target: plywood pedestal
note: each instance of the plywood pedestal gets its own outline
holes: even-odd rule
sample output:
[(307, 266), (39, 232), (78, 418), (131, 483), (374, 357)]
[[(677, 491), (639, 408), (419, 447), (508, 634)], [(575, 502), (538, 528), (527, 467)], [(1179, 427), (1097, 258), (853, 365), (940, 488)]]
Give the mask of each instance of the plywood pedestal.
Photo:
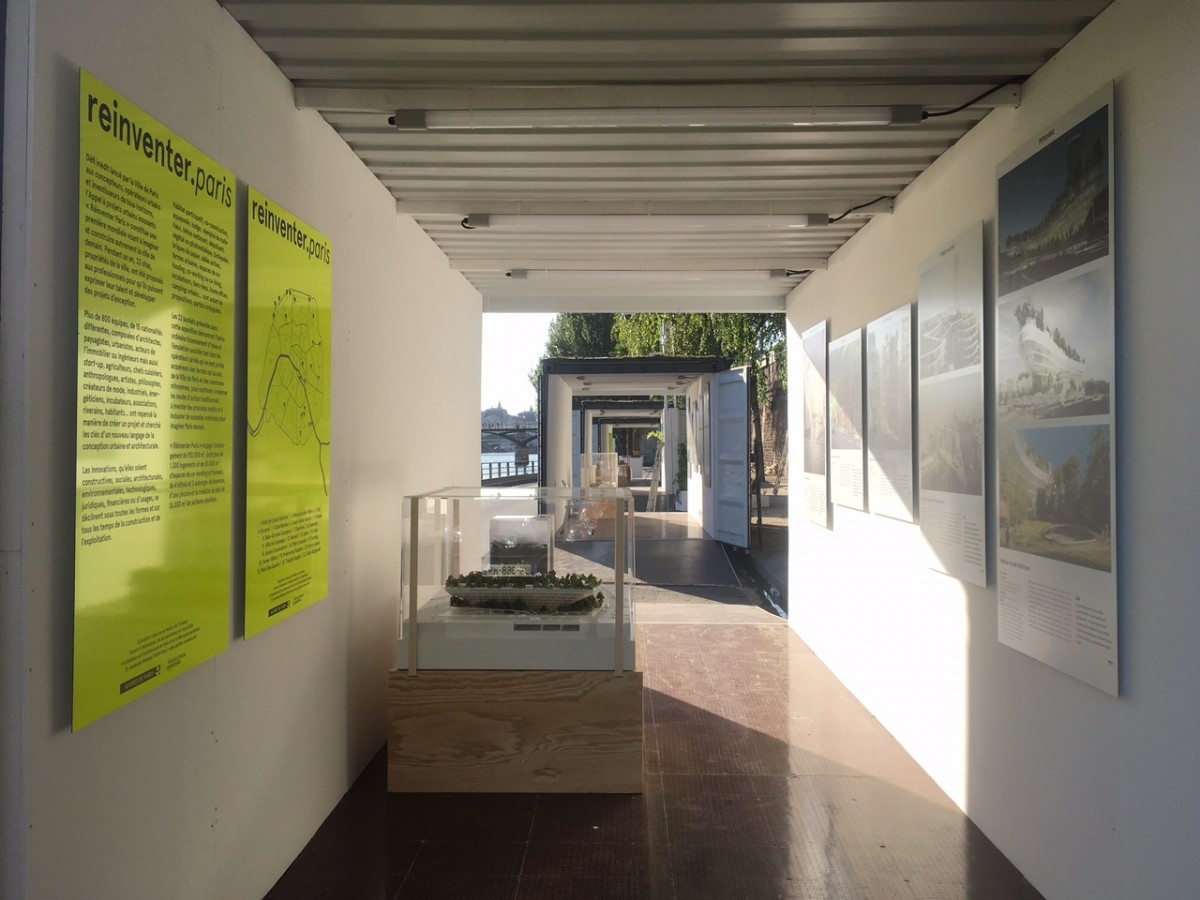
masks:
[(389, 674), (388, 790), (399, 792), (553, 792), (638, 793), (642, 792), (643, 750), (642, 671), (629, 671), (619, 678), (610, 671), (422, 671), (414, 677), (397, 670)]

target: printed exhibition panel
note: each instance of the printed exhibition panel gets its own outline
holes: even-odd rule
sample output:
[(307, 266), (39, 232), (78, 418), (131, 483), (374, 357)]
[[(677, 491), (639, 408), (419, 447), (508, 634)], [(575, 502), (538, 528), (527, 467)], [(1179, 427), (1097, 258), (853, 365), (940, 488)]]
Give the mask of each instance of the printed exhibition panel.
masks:
[(246, 579), (245, 634), (251, 637), (324, 599), (328, 595), (332, 256), (329, 239), (252, 188), (248, 191), (247, 252), (247, 384)]
[(861, 328), (856, 330), (829, 343), (830, 485), (833, 503), (863, 511), (865, 498), (864, 472), (865, 468), (863, 425), (863, 361)]
[(998, 572), (1000, 641), (1113, 695), (1118, 695), (1117, 584), (1115, 545), (1115, 352), (1112, 211), (1113, 194), (1112, 87), (1068, 116), (998, 168), (998, 297), (995, 315), (995, 354)]
[(869, 323), (866, 330), (867, 459), (868, 508), (872, 512), (908, 522), (914, 521), (912, 367), (912, 320), (910, 304), (905, 305)]
[(984, 485), (985, 445), (984, 399), (983, 223), (976, 223), (922, 263), (919, 276), (918, 329), (920, 523), (924, 539), (933, 552), (935, 569), (955, 578), (982, 586), (987, 585), (986, 508)]
[(802, 390), (803, 404), (804, 491), (806, 513), (810, 520), (825, 527), (829, 525), (828, 490), (828, 432), (827, 428), (828, 396), (826, 379), (827, 363), (827, 322), (822, 321), (802, 334), (803, 359)]
[(79, 316), (73, 728), (80, 729), (222, 652), (228, 644), (229, 612), (233, 396), (235, 181), (232, 174), (87, 72), (80, 71), (80, 116), (78, 302)]

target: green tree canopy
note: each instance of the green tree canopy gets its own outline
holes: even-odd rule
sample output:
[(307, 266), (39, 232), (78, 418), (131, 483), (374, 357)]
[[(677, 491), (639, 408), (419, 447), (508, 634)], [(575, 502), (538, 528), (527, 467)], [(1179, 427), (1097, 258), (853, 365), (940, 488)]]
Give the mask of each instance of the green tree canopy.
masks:
[(610, 313), (559, 313), (551, 323), (547, 334), (546, 357), (607, 357), (615, 355), (615, 343), (613, 333), (614, 315)]
[[(778, 355), (781, 373), (785, 379), (785, 314), (713, 313), (642, 313), (623, 315), (604, 313), (560, 313), (549, 326), (545, 352), (546, 357), (639, 357), (663, 354), (677, 356), (720, 357), (734, 366), (755, 364), (774, 350)], [(535, 367), (528, 375), (536, 387), (541, 367)]]
[(782, 352), (785, 342), (785, 314), (713, 313), (639, 313), (616, 317), (613, 330), (617, 345), (617, 355), (646, 356), (662, 352), (680, 356), (720, 356), (734, 365), (753, 364), (773, 350)]
[(649, 356), (663, 353), (681, 356), (719, 356), (736, 365), (746, 365), (761, 359), (773, 350), (781, 351), (785, 343), (785, 318), (783, 314), (713, 313), (642, 313), (623, 315), (604, 313), (561, 313), (551, 322), (546, 343), (546, 357), (600, 357)]

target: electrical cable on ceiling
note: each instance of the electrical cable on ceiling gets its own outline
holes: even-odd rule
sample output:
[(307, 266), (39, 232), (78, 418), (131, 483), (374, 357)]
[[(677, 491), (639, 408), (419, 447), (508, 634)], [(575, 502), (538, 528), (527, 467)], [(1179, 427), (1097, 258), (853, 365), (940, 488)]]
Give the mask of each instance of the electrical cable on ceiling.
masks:
[(868, 207), (885, 200), (892, 199), (886, 195), (882, 195), (868, 202), (852, 207), (836, 217), (829, 218), (829, 224), (835, 223), (843, 219), (850, 214), (854, 212)]
[(989, 89), (968, 101), (952, 109), (938, 112), (922, 111), (921, 120), (952, 115), (962, 111), (978, 103), (992, 94), (1009, 86), (1023, 84), (1026, 79), (1023, 75), (1009, 79)]
[(476, 226), (471, 225), (469, 222), (469, 217), (464, 217), (460, 223), (461, 227), (466, 230), (475, 230)]

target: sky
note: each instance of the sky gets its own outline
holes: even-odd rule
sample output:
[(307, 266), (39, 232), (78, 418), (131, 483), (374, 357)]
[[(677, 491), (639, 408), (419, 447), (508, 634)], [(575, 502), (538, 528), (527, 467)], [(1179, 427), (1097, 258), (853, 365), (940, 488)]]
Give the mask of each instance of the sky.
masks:
[(1082, 470), (1086, 474), (1088, 455), (1091, 449), (1092, 436), (1094, 432), (1107, 429), (1108, 425), (1034, 428), (1022, 428), (1021, 434), (1025, 441), (1055, 467), (1060, 467), (1073, 455), (1077, 455), (1082, 465)]
[(500, 405), (513, 414), (537, 408), (536, 393), (528, 378), (528, 374), (544, 354), (548, 328), (555, 314), (533, 313), (484, 313), (483, 318), (481, 381), (481, 410)]

